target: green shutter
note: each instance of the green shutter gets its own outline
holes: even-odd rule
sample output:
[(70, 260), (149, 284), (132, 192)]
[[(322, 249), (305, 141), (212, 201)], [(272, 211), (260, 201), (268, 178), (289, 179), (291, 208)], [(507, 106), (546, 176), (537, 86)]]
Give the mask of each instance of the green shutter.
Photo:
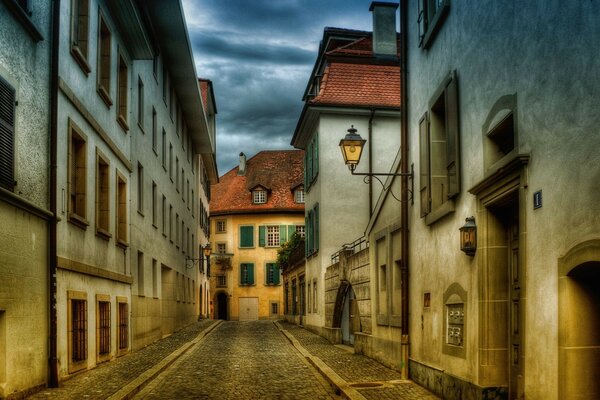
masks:
[(315, 233), (314, 238), (314, 248), (316, 252), (319, 248), (319, 206), (320, 205), (316, 204), (314, 210), (314, 229)]
[(254, 247), (254, 241), (253, 243), (254, 236), (253, 231), (254, 233), (254, 226), (240, 226), (240, 247)]
[(254, 264), (252, 263), (248, 263), (247, 265), (246, 263), (248, 270), (248, 280), (247, 284), (252, 285), (254, 284)]
[(272, 265), (271, 263), (273, 270), (273, 282), (271, 282), (275, 285), (279, 285), (280, 283), (280, 270), (277, 264), (273, 263)]
[(287, 228), (288, 239), (289, 241), (292, 237), (292, 236), (296, 231), (296, 225), (288, 225)]
[(318, 174), (319, 168), (319, 163), (318, 142), (318, 133), (316, 133), (314, 138), (313, 151), (313, 175), (315, 178)]
[(309, 251), (309, 241), (311, 236), (309, 214), (305, 214), (305, 256), (307, 256), (310, 254)]
[(419, 135), (420, 155), (419, 159), (420, 167), (420, 205), (421, 211), (420, 216), (423, 217), (429, 214), (431, 205), (430, 198), (430, 190), (429, 181), (430, 177), (429, 170), (430, 161), (429, 148), (429, 122), (427, 113), (425, 113), (419, 122)]
[(259, 226), (259, 246), (261, 247), (265, 247), (266, 243), (266, 227), (264, 226)]
[(452, 78), (445, 91), (445, 95), (446, 111), (445, 115), (446, 121), (446, 141), (447, 147), (446, 152), (448, 187), (448, 197), (452, 198), (458, 195), (460, 190), (460, 171), (459, 164), (460, 156), (459, 152), (460, 148), (459, 141), (458, 116), (458, 107), (457, 84), (456, 76), (453, 71)]
[(280, 225), (279, 229), (280, 233), (280, 245), (283, 245), (288, 239), (287, 230), (287, 226), (285, 225)]

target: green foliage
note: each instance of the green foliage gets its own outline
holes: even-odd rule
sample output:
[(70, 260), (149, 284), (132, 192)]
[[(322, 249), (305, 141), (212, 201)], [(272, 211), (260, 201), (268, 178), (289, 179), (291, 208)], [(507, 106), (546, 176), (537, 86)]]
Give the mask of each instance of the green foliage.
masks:
[(277, 264), (279, 268), (283, 271), (289, 264), (289, 260), (290, 256), (294, 249), (295, 249), (301, 244), (302, 240), (301, 236), (295, 231), (291, 236), (289, 240), (282, 245), (278, 251), (277, 260)]

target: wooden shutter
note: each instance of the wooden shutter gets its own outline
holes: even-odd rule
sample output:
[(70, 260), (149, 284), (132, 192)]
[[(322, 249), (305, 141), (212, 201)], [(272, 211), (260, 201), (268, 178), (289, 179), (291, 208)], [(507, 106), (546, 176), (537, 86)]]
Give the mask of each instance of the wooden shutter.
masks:
[(252, 285), (254, 284), (254, 264), (252, 263), (248, 263), (246, 264), (247, 268), (247, 275), (248, 279), (247, 284)]
[(289, 241), (292, 237), (292, 236), (296, 231), (296, 225), (288, 225), (287, 228), (287, 235)]
[(427, 113), (425, 113), (419, 122), (419, 132), (420, 154), (419, 160), (420, 166), (420, 204), (421, 212), (420, 216), (423, 217), (429, 214), (431, 205), (429, 179), (430, 181), (430, 153), (429, 122)]
[(305, 256), (308, 256), (310, 253), (309, 248), (309, 244), (311, 235), (310, 228), (310, 222), (309, 213), (305, 215)]
[(273, 263), (271, 266), (273, 270), (273, 280), (272, 284), (277, 285), (281, 284), (280, 283), (280, 270), (277, 264)]
[(14, 133), (16, 94), (15, 90), (7, 81), (0, 77), (0, 187), (4, 188), (11, 191), (14, 189)]
[(313, 177), (315, 177), (318, 175), (319, 167), (319, 162), (318, 141), (318, 133), (316, 133), (314, 138), (313, 151)]
[(252, 247), (254, 246), (253, 241), (253, 226), (241, 226), (240, 229), (240, 247)]
[(280, 245), (283, 245), (288, 239), (287, 230), (287, 226), (285, 225), (280, 225), (279, 229), (280, 239)]
[(313, 220), (314, 228), (314, 249), (316, 252), (319, 248), (319, 206), (317, 203), (314, 208), (314, 222)]
[(259, 226), (259, 246), (261, 247), (265, 247), (266, 243), (266, 226)]
[(460, 148), (458, 122), (458, 109), (457, 80), (454, 71), (452, 77), (445, 91), (446, 114), (446, 141), (447, 147), (446, 152), (448, 188), (448, 197), (452, 198), (458, 195), (460, 190)]

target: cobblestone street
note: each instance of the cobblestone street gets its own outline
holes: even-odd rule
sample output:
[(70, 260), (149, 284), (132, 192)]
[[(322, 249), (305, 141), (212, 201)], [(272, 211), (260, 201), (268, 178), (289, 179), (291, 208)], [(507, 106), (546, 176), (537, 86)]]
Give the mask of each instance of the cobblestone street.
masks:
[(64, 381), (59, 389), (46, 389), (30, 397), (32, 399), (121, 399), (125, 398), (146, 399), (335, 399), (343, 398), (360, 399), (438, 399), (433, 395), (411, 381), (401, 380), (400, 374), (364, 356), (354, 354), (341, 346), (333, 346), (325, 339), (298, 326), (282, 322), (265, 321), (243, 322), (205, 320), (193, 324), (180, 331), (141, 350), (130, 354)]

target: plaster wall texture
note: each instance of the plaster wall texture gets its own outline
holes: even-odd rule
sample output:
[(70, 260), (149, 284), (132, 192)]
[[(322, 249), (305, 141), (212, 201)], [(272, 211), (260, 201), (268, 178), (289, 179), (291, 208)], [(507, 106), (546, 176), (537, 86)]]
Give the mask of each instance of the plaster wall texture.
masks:
[[(478, 213), (481, 209), (476, 197), (466, 192), (489, 174), (484, 161), (485, 123), (498, 99), (516, 93), (517, 105), (514, 114), (518, 139), (514, 142), (518, 153), (528, 153), (531, 157), (526, 169), (527, 187), (521, 188), (521, 213), (523, 265), (526, 271), (524, 390), (528, 398), (557, 399), (558, 354), (556, 350), (558, 326), (557, 260), (577, 243), (600, 236), (599, 197), (600, 157), (594, 150), (600, 143), (597, 127), (600, 119), (594, 100), (600, 93), (598, 74), (600, 61), (589, 46), (600, 38), (598, 19), (600, 9), (597, 3), (564, 3), (535, 1), (524, 4), (509, 2), (452, 2), (449, 13), (428, 50), (417, 48), (417, 2), (409, 3), (409, 111), (410, 159), (418, 169), (418, 123), (436, 89), (450, 70), (456, 70), (458, 81), (461, 176), (461, 192), (456, 200), (454, 212), (430, 226), (425, 225), (419, 214), (418, 202), (410, 210), (411, 247), (411, 355), (416, 360), (471, 382), (481, 380), (476, 367), (479, 362), (476, 350), (486, 331), (479, 330), (480, 322), (477, 318), (477, 278), (483, 255), (479, 251), (473, 259), (460, 253), (458, 243), (458, 228), (464, 224), (464, 218)], [(468, 326), (466, 360), (442, 354), (442, 294), (454, 281), (467, 291)], [(532, 196), (536, 190), (543, 190), (543, 207), (533, 211)], [(427, 311), (422, 305), (423, 292), (431, 292), (431, 307)]]
[[(1, 194), (0, 206), (0, 397), (23, 394), (39, 386), (45, 385), (47, 380), (48, 284), (47, 278), (48, 252), (48, 226), (46, 221), (24, 209), (12, 205), (4, 200), (10, 195)], [(36, 2), (33, 6), (30, 20), (45, 40), (37, 42), (28, 34), (25, 28), (6, 7), (5, 3), (0, 3), (0, 75), (16, 90), (14, 142), (14, 195), (44, 210), (49, 207), (48, 189), (49, 139), (50, 3)]]
[[(266, 263), (276, 262), (278, 247), (259, 247), (259, 225), (304, 225), (304, 217), (300, 214), (278, 213), (276, 214), (241, 214), (227, 217), (227, 238), (228, 252), (234, 254), (231, 258), (231, 269), (227, 270), (227, 279), (229, 299), (229, 315), (231, 320), (238, 320), (240, 316), (239, 306), (240, 298), (258, 298), (258, 319), (268, 319), (273, 317), (282, 317), (284, 313), (283, 308), (283, 280), (280, 276), (280, 285), (266, 285)], [(254, 248), (240, 248), (240, 226), (249, 225), (254, 226)], [(241, 285), (240, 263), (254, 263), (254, 285)], [(271, 302), (278, 302), (279, 306), (277, 316), (271, 314)], [(216, 243), (223, 241), (223, 235), (214, 235)], [(217, 219), (221, 218), (212, 217), (213, 225), (212, 232), (216, 232), (215, 224)], [(211, 291), (216, 294), (218, 289), (213, 285)], [(211, 280), (211, 284), (216, 285), (216, 281)], [(212, 304), (217, 302), (215, 297)]]

